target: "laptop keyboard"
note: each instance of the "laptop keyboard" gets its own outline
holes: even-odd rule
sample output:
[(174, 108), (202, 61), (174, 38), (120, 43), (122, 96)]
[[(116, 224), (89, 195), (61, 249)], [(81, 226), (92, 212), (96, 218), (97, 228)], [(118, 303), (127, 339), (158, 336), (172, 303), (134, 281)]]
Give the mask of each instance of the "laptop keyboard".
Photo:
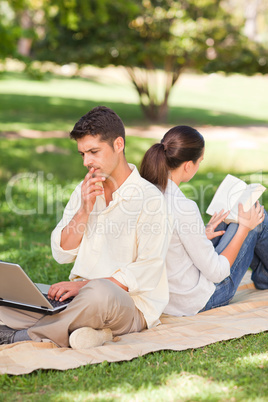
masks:
[(56, 300), (52, 300), (47, 297), (47, 294), (44, 294), (43, 292), (43, 294), (53, 307), (53, 308), (60, 307), (69, 303), (72, 301), (74, 297), (71, 297), (63, 301)]

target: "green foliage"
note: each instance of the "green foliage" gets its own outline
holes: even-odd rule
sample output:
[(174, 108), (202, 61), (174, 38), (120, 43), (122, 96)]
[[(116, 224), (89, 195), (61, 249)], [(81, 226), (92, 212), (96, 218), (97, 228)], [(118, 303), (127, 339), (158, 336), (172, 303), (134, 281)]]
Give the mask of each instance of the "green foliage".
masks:
[[(48, 2), (41, 0), (9, 0), (9, 9), (14, 12), (14, 17), (9, 22), (9, 26), (0, 23), (4, 46), (2, 52), (4, 57), (15, 54), (15, 44), (19, 38), (29, 38), (32, 45), (31, 59), (48, 60), (63, 64), (75, 62), (79, 65), (91, 64), (103, 67), (108, 65), (125, 66), (133, 85), (137, 92), (143, 113), (151, 121), (167, 120), (169, 94), (180, 75), (187, 67), (206, 72), (222, 71), (229, 73), (237, 72), (249, 75), (259, 72), (265, 74), (268, 70), (268, 53), (261, 45), (247, 39), (242, 33), (241, 19), (230, 14), (221, 0), (188, 0), (183, 2), (171, 0), (117, 0), (113, 1), (107, 0), (100, 1), (96, 0), (52, 0)], [(38, 71), (28, 68), (29, 73), (38, 79)], [(40, 7), (44, 14), (40, 13)], [(10, 38), (7, 32), (11, 32)]]
[[(229, 73), (238, 72), (252, 76), (255, 72), (268, 73), (268, 53), (261, 46), (249, 41), (241, 32), (242, 28), (223, 6), (221, 1), (207, 0), (189, 0), (185, 2), (179, 2), (172, 0), (147, 0), (141, 1), (133, 0), (126, 2), (121, 0), (105, 2), (77, 0), (66, 2), (59, 0), (52, 0), (47, 7), (47, 16), (46, 35), (43, 40), (37, 42), (34, 48), (35, 57), (44, 60), (51, 60), (59, 64), (75, 62), (80, 65), (89, 64), (104, 66), (111, 64), (125, 66), (133, 84), (138, 93), (141, 106), (145, 116), (152, 120), (165, 120), (167, 116), (169, 94), (182, 71), (188, 67), (207, 72), (222, 71)], [(164, 75), (159, 74), (158, 70), (164, 71)]]
[(16, 44), (19, 38), (20, 33), (20, 29), (14, 25), (14, 17), (13, 12), (9, 5), (7, 1), (2, 1), (0, 4), (0, 44), (1, 42), (0, 51), (0, 59), (4, 59), (8, 57), (16, 56)]
[[(205, 68), (210, 61), (209, 70), (212, 71), (211, 59), (221, 59), (218, 65), (214, 64), (214, 71), (226, 70), (240, 73), (239, 66), (252, 63), (257, 73), (259, 67), (258, 60), (244, 58), (238, 65), (239, 52), (244, 52), (249, 55), (256, 56), (252, 51), (255, 45), (249, 42), (241, 33), (241, 28), (230, 14), (222, 7), (221, 1), (205, 0), (207, 1), (191, 0), (184, 2), (178, 2), (171, 0), (154, 1), (150, 0), (139, 1), (133, 0), (126, 2), (122, 0), (112, 1), (92, 1), (74, 0), (70, 2), (59, 0), (52, 0), (46, 9), (47, 15), (47, 31), (43, 42), (39, 42), (42, 51), (36, 47), (36, 56), (47, 58), (61, 64), (68, 62), (76, 62), (81, 65), (86, 64), (96, 64), (100, 66), (105, 66), (110, 64), (151, 69), (159, 68), (165, 70), (168, 62), (169, 71), (180, 72), (181, 68), (190, 67)], [(233, 65), (229, 61), (229, 57), (233, 57)], [(224, 64), (224, 56), (229, 56)]]

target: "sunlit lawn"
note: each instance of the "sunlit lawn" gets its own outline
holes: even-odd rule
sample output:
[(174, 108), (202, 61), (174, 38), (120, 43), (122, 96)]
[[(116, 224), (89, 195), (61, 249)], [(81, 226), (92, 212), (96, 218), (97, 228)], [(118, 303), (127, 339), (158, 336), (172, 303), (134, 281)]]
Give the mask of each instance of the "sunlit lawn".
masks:
[[(262, 333), (224, 342), (220, 342), (200, 349), (179, 352), (165, 351), (154, 353), (127, 362), (90, 365), (63, 372), (52, 370), (38, 370), (30, 375), (17, 376), (0, 375), (1, 401), (198, 401), (267, 401), (268, 393), (267, 377), (268, 369), (268, 333)], [(69, 278), (70, 265), (59, 265), (52, 258), (50, 248), (50, 234), (60, 217), (71, 192), (86, 173), (76, 149), (76, 144), (67, 138), (23, 139), (10, 140), (0, 137), (0, 259), (19, 262), (35, 281), (49, 283)], [(105, 101), (110, 106), (118, 108), (118, 112), (123, 114), (128, 125), (143, 121), (139, 109), (134, 100), (134, 95), (130, 90), (129, 105), (125, 100), (127, 92), (123, 87), (118, 89), (116, 100), (110, 99), (105, 88), (102, 94), (97, 82), (87, 83), (78, 79), (72, 80), (69, 88), (66, 79), (54, 78), (45, 82), (32, 82), (11, 74), (7, 80), (0, 82), (4, 94), (1, 98), (1, 130), (16, 130), (21, 128), (69, 130), (80, 115), (95, 105), (97, 100)], [(237, 149), (227, 142), (212, 141), (207, 143), (205, 159), (197, 175), (190, 184), (183, 187), (186, 194), (197, 202), (206, 219), (205, 210), (216, 188), (226, 173), (233, 173), (248, 181), (260, 180), (268, 187), (267, 144), (251, 149)], [(138, 165), (144, 153), (155, 140), (133, 137), (127, 137), (126, 159)], [(237, 119), (243, 124), (266, 121), (261, 111), (236, 109), (234, 114), (231, 109), (219, 113)], [(204, 116), (210, 116), (209, 93), (204, 92)], [(174, 106), (174, 110), (184, 113), (186, 109), (180, 106)], [(262, 202), (268, 207), (268, 195), (264, 194)], [(200, 103), (196, 104), (193, 95), (192, 106), (199, 110)], [(89, 90), (95, 85), (95, 93)], [(221, 110), (219, 103), (215, 108)], [(198, 119), (197, 124), (203, 123)]]
[[(49, 130), (69, 130), (73, 123), (90, 109), (99, 104), (104, 104), (114, 109), (123, 118), (125, 125), (132, 125), (148, 123), (144, 119), (139, 106), (136, 92), (120, 71), (114, 73), (113, 79), (108, 76), (105, 82), (100, 69), (99, 75), (94, 75), (88, 79), (80, 78), (67, 78), (50, 74), (45, 76), (43, 81), (29, 81), (27, 75), (19, 73), (3, 73), (0, 77), (0, 118), (1, 124), (0, 131), (11, 130), (31, 129), (44, 131)], [(183, 74), (171, 94), (170, 103), (169, 124), (216, 125), (248, 125), (268, 124), (268, 77), (255, 77), (249, 78), (236, 75), (228, 77), (214, 74), (207, 76), (203, 75)]]

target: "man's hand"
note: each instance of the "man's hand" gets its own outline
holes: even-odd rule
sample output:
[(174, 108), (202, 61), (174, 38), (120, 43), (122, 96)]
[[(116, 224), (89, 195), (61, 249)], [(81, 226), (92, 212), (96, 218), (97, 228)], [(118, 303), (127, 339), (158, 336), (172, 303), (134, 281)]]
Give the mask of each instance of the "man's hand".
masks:
[(96, 197), (104, 193), (104, 188), (99, 185), (96, 183), (105, 181), (105, 177), (100, 175), (101, 176), (94, 176), (95, 169), (93, 166), (86, 175), (81, 188), (81, 209), (88, 214), (93, 210), (94, 205), (96, 201)]
[[(67, 281), (61, 282), (51, 285), (51, 286), (48, 292), (48, 298), (52, 300), (58, 300), (63, 301), (70, 297), (75, 297), (79, 292), (82, 287), (86, 285), (89, 281), (90, 280), (84, 280), (82, 281)], [(126, 291), (128, 291), (128, 288), (110, 276), (109, 278), (103, 278), (111, 281)]]
[(215, 233), (215, 230), (221, 222), (223, 222), (226, 217), (228, 216), (229, 212), (229, 211), (226, 212), (222, 209), (219, 213), (215, 212), (208, 223), (206, 227), (205, 233), (208, 239), (211, 240), (216, 237), (221, 236), (226, 232), (222, 230), (220, 231), (216, 231)]
[(58, 300), (63, 301), (70, 297), (74, 297), (75, 296), (80, 292), (78, 291), (90, 281), (88, 280), (84, 281), (77, 281), (73, 282), (71, 281), (61, 282), (51, 285), (51, 286), (48, 292), (48, 298), (52, 300)]
[(95, 168), (91, 168), (86, 175), (81, 188), (81, 205), (79, 209), (75, 215), (66, 227), (62, 230), (61, 237), (61, 241), (60, 246), (65, 250), (70, 250), (76, 248), (80, 245), (88, 220), (89, 215), (93, 208), (96, 201), (96, 197), (104, 193), (104, 189), (99, 185), (95, 184), (98, 182), (105, 181), (105, 177), (99, 176), (94, 177)]

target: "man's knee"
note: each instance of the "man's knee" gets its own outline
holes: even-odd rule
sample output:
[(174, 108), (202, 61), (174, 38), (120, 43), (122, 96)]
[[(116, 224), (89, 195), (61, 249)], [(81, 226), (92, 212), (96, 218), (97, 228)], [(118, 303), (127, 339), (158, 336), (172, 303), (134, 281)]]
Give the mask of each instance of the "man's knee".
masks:
[[(102, 308), (107, 307), (107, 311), (116, 301), (121, 299), (123, 295), (124, 290), (117, 285), (107, 279), (95, 279), (92, 280), (80, 290), (79, 295), (83, 296), (88, 300), (95, 305), (102, 305)], [(130, 299), (131, 302), (131, 298)]]

